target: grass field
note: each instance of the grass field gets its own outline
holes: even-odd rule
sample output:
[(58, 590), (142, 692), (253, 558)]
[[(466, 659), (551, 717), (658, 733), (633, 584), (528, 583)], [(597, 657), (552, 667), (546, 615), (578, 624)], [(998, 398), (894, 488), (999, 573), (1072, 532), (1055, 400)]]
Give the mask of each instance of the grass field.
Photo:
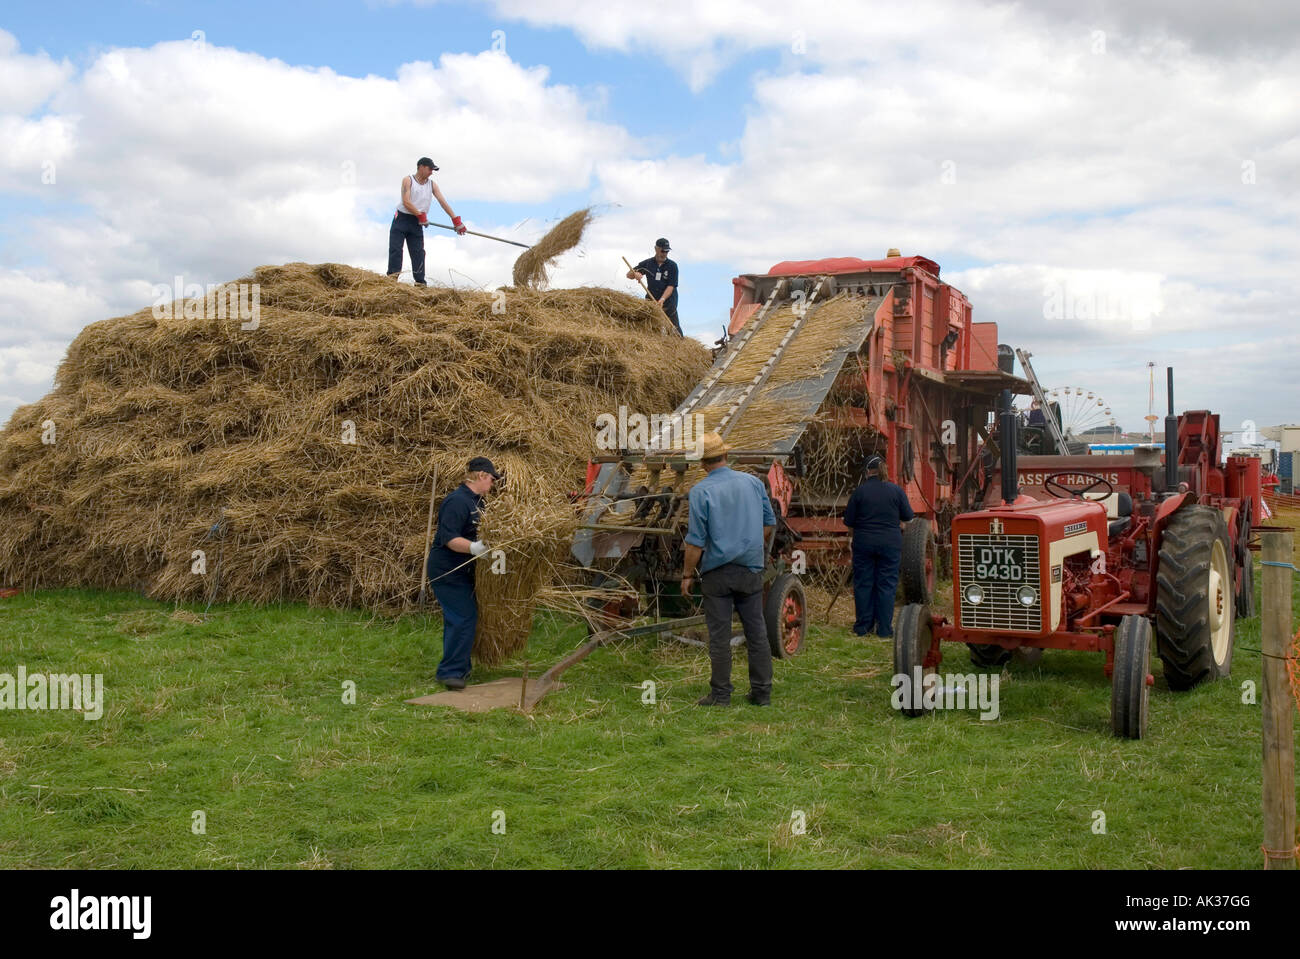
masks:
[[(1259, 619), (1239, 623), (1232, 679), (1175, 696), (1157, 675), (1147, 740), (1119, 742), (1109, 734), (1108, 692), (1099, 656), (1048, 652), (1038, 667), (1011, 666), (1003, 677), (1000, 720), (985, 723), (968, 711), (907, 720), (889, 708), (890, 653), (885, 641), (815, 628), (803, 655), (777, 665), (773, 709), (745, 705), (743, 655), (736, 660), (737, 706), (704, 710), (692, 704), (708, 687), (705, 652), (653, 638), (601, 651), (565, 675), (568, 687), (548, 697), (531, 718), (509, 711), (478, 715), (402, 702), (430, 691), (442, 635), (436, 615), (392, 621), (301, 607), (214, 607), (200, 624), (172, 617), (173, 608), (131, 595), (62, 590), (0, 600), (0, 671), (103, 673), (107, 708), (97, 722), (73, 712), (0, 711), (0, 867), (890, 867), (1259, 868), (1261, 831), (1259, 706), (1242, 704), (1241, 682), (1260, 676)], [(527, 650), (533, 675), (581, 641), (577, 623), (541, 617)], [(965, 648), (950, 647), (943, 672), (970, 672)], [(479, 681), (523, 672), (518, 661), (474, 676)], [(643, 705), (641, 683), (657, 683), (657, 703)], [(343, 683), (356, 683), (356, 705), (343, 702)], [(205, 815), (206, 833), (192, 831), (196, 810)]]

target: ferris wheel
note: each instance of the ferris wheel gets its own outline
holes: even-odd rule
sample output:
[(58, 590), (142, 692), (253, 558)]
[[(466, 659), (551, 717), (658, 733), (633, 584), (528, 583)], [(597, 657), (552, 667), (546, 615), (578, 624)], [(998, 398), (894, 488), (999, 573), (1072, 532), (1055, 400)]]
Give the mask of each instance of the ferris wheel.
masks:
[[(1103, 427), (1109, 428), (1118, 439), (1120, 428), (1108, 403), (1094, 391), (1079, 387), (1066, 386), (1049, 390), (1045, 394), (1048, 401), (1059, 404), (1061, 429), (1068, 440), (1079, 440), (1091, 431)], [(1095, 442), (1096, 434), (1090, 434)]]

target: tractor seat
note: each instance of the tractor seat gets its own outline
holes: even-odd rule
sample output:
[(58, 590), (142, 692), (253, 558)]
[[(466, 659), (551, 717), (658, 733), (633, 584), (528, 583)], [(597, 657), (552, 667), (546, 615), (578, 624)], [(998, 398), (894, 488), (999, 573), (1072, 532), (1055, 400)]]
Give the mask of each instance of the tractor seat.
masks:
[(1131, 495), (1125, 491), (1116, 491), (1117, 501), (1116, 505), (1119, 518), (1111, 521), (1108, 525), (1108, 531), (1109, 537), (1113, 538), (1121, 534), (1128, 524), (1132, 513), (1133, 505)]

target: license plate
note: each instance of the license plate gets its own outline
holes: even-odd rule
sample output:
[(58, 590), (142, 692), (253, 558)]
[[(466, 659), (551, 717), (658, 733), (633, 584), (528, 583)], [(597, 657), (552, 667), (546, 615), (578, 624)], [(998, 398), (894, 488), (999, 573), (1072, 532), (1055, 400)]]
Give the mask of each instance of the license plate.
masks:
[(974, 549), (974, 558), (973, 575), (976, 580), (1007, 582), (1019, 582), (1024, 580), (1024, 547), (1014, 546), (979, 546)]

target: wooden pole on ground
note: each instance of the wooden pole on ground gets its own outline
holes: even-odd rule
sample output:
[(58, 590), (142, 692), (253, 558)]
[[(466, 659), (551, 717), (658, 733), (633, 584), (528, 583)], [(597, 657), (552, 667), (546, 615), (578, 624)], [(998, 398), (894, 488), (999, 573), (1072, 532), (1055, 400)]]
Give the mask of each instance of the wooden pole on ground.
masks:
[(421, 584), (419, 592), (417, 606), (423, 606), (426, 601), (428, 581), (426, 566), (428, 554), (431, 544), (433, 529), (434, 507), (436, 495), (436, 487), (438, 475), (438, 470), (435, 464), (433, 473), (427, 523), (425, 548), (420, 560), (420, 580)]
[(1262, 537), (1262, 595), (1263, 605), (1261, 643), (1263, 657), (1263, 685), (1261, 698), (1263, 735), (1263, 797), (1265, 869), (1296, 870), (1296, 787), (1294, 753), (1293, 705), (1287, 666), (1292, 629), (1293, 534), (1289, 532), (1263, 532)]

